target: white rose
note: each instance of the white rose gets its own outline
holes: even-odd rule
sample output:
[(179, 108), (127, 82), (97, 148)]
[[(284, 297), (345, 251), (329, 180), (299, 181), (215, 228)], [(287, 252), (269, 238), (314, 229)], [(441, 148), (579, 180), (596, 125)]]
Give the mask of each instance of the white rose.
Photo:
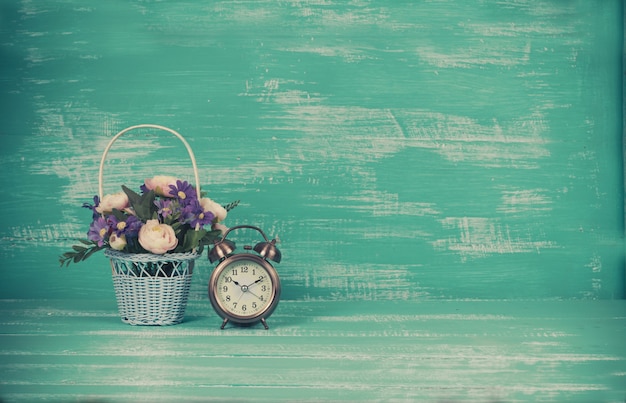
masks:
[(123, 250), (127, 244), (126, 238), (125, 235), (117, 236), (115, 233), (111, 234), (111, 235), (109, 239), (109, 243), (112, 248), (116, 250)]
[(175, 248), (178, 244), (178, 240), (172, 227), (166, 224), (161, 224), (156, 220), (148, 220), (145, 225), (143, 225), (139, 231), (138, 238), (139, 242), (143, 248), (155, 254), (163, 254)]
[(218, 223), (222, 221), (227, 217), (227, 212), (225, 208), (219, 204), (209, 198), (201, 198), (199, 202), (205, 212), (211, 212), (216, 218)]
[(96, 208), (96, 211), (101, 214), (106, 213), (110, 213), (114, 208), (121, 211), (129, 207), (129, 200), (127, 195), (123, 192), (113, 194), (105, 195)]
[(170, 194), (171, 190), (169, 186), (172, 185), (176, 186), (178, 178), (171, 176), (156, 176), (152, 178), (145, 179), (144, 184), (148, 190), (153, 190), (158, 195), (165, 197), (176, 197)]

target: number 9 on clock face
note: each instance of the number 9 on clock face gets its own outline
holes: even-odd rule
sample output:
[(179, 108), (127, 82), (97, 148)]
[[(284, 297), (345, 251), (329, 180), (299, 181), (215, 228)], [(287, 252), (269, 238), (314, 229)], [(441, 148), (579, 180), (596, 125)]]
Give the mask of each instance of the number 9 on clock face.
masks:
[(248, 324), (264, 320), (271, 315), (278, 302), (280, 293), (280, 284), (278, 276), (272, 265), (264, 259), (258, 256), (250, 254), (236, 254), (225, 259), (216, 267), (209, 281), (209, 297), (214, 309), (223, 319), (242, 324)]

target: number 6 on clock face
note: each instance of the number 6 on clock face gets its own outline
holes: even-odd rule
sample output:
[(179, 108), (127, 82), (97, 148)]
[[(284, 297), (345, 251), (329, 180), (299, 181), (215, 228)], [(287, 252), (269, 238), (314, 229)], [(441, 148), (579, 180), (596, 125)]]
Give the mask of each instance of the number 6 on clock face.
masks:
[(265, 318), (269, 317), (278, 304), (280, 293), (280, 283), (277, 273), (271, 264), (261, 257), (247, 253), (233, 255), (220, 262), (214, 271), (209, 281), (209, 296), (214, 309), (225, 320), (223, 326), (229, 321), (241, 324), (249, 324), (261, 321), (266, 328)]

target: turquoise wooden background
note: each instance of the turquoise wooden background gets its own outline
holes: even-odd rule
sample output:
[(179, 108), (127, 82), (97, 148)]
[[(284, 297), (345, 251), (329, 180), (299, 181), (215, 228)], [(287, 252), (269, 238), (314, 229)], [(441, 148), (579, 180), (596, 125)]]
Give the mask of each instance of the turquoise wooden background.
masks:
[[(97, 193), (97, 165), (105, 145), (118, 130), (143, 122), (164, 125), (180, 131), (194, 147), (205, 189), (220, 203), (241, 198), (242, 204), (228, 217), (228, 224), (253, 224), (280, 238), (284, 261), (278, 266), (286, 300), (401, 300), (551, 298), (611, 299), (624, 297), (622, 134), (622, 75), (623, 4), (620, 0), (416, 1), (96, 1), (4, 1), (0, 3), (1, 178), (0, 219), (0, 254), (3, 264), (2, 298), (114, 297), (108, 267), (103, 255), (67, 269), (58, 269), (57, 256), (86, 232), (90, 214), (79, 206)], [(138, 187), (143, 178), (157, 173), (191, 175), (184, 149), (171, 137), (142, 132), (128, 137), (113, 150), (106, 173), (106, 189), (112, 193), (123, 183)], [(192, 298), (203, 299), (211, 267), (204, 259), (194, 279)]]

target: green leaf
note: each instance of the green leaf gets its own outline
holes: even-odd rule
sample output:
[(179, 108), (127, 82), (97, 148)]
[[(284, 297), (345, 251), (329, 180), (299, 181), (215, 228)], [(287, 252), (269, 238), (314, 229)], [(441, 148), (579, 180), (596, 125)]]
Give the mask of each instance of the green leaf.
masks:
[(122, 185), (122, 188), (128, 197), (130, 205), (134, 205), (139, 204), (141, 197), (142, 196), (130, 189), (124, 185)]
[(198, 247), (201, 239), (204, 237), (207, 231), (203, 229), (198, 230), (192, 230), (186, 231), (181, 248), (182, 251), (189, 251), (194, 249)]
[(205, 233), (205, 234), (199, 242), (199, 245), (211, 245), (215, 242), (214, 241), (220, 238), (222, 234), (221, 230), (212, 230)]
[(91, 256), (92, 255), (96, 252), (102, 249), (103, 248), (96, 247), (98, 248), (91, 248), (84, 256), (82, 260), (84, 260)]
[(86, 247), (78, 245), (72, 246), (73, 251), (66, 252), (62, 254), (59, 258), (60, 266), (69, 266), (70, 263), (77, 263), (86, 259), (92, 255), (96, 252), (107, 247), (105, 246), (98, 246), (95, 241), (87, 240), (80, 240), (78, 241), (85, 245), (90, 245), (90, 247)]
[(136, 215), (141, 221), (145, 222), (148, 220), (155, 218), (158, 210), (154, 203), (156, 196), (153, 190), (151, 190), (148, 192), (140, 195), (123, 185), (122, 187), (123, 191), (127, 194), (129, 201), (130, 206), (134, 209)]
[(118, 221), (126, 221), (126, 220), (128, 217), (128, 215), (121, 211), (117, 209), (113, 209), (112, 212), (112, 214), (116, 217)]

